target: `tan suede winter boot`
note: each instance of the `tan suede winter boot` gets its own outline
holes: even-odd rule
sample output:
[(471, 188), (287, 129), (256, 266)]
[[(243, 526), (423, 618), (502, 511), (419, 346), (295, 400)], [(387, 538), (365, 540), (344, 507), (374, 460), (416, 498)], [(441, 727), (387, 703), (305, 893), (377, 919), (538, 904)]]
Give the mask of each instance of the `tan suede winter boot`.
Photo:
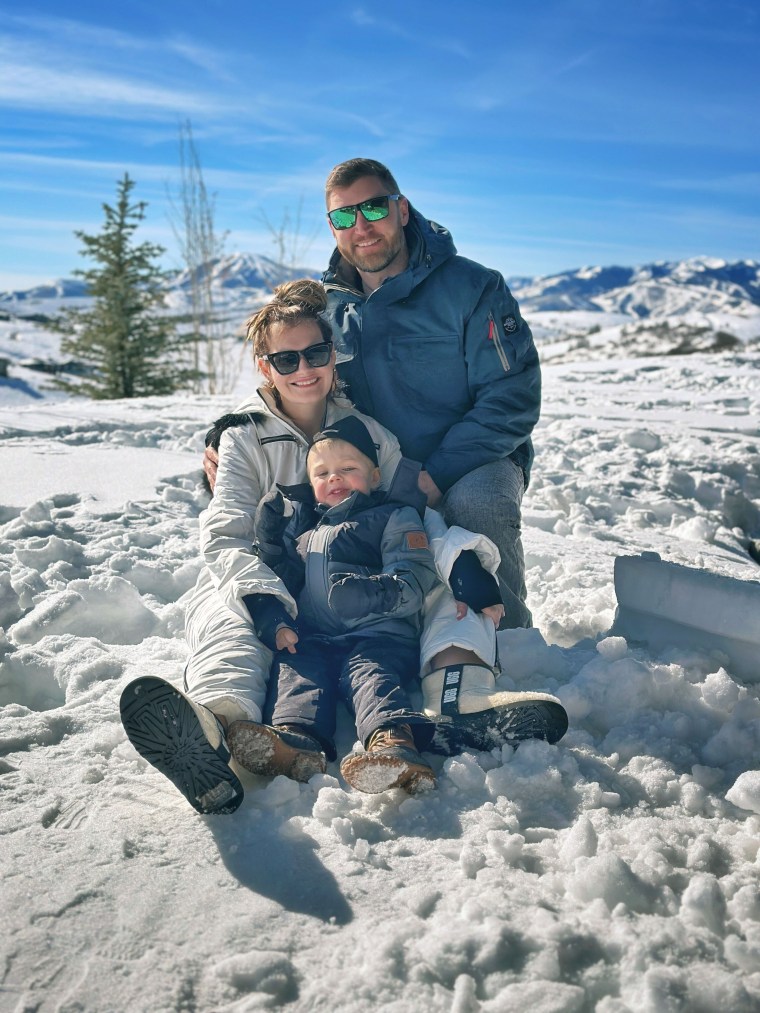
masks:
[(553, 743), (562, 738), (568, 727), (567, 714), (559, 699), (550, 694), (533, 692), (508, 692), (497, 689), (493, 670), (487, 666), (470, 664), (457, 664), (434, 670), (422, 679), (422, 686), (425, 714), (436, 722), (436, 729), (432, 750), (452, 755), (466, 749), (484, 751), (507, 743), (512, 744), (530, 738), (540, 738)]
[(435, 774), (416, 749), (411, 727), (407, 724), (377, 729), (370, 738), (364, 752), (353, 753), (343, 759), (340, 766), (341, 774), (350, 786), (365, 793), (379, 793), (390, 788), (401, 787), (410, 794), (420, 793), (435, 786)]
[(267, 776), (282, 774), (294, 780), (306, 783), (315, 773), (324, 773), (326, 769), (326, 757), (319, 742), (298, 728), (286, 726), (273, 727), (249, 721), (235, 721), (230, 724), (227, 734), (227, 739), (232, 755), (238, 764), (250, 772)]

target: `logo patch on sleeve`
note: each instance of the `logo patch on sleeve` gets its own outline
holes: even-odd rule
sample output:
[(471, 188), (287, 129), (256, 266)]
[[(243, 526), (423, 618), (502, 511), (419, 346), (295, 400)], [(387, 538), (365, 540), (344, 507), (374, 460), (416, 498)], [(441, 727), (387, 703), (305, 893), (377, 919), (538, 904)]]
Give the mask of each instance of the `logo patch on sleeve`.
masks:
[(518, 324), (515, 317), (512, 315), (507, 315), (502, 318), (502, 322), (505, 333), (510, 334), (515, 332), (518, 328)]
[(428, 540), (424, 532), (420, 531), (415, 531), (411, 532), (407, 532), (405, 536), (406, 548), (412, 550), (427, 549), (429, 546)]

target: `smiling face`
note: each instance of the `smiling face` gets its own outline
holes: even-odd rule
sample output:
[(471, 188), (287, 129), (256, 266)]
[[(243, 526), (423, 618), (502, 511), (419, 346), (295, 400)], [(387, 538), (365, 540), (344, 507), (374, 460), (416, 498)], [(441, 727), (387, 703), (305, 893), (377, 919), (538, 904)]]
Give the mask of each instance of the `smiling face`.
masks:
[(315, 444), (309, 452), (307, 463), (308, 476), (317, 502), (324, 505), (331, 506), (344, 501), (356, 490), (368, 495), (380, 482), (380, 471), (369, 459), (350, 443), (337, 440), (322, 440)]
[[(325, 401), (331, 389), (335, 364), (334, 350), (326, 366), (312, 367), (301, 356), (296, 372), (281, 376), (268, 362), (260, 359), (257, 364), (262, 374), (273, 386), (279, 395), (282, 409), (285, 414), (297, 418), (303, 413), (304, 408), (315, 407)], [(301, 351), (326, 340), (316, 321), (306, 320), (295, 325), (275, 324), (271, 329), (267, 345), (267, 354), (283, 351)]]
[[(408, 265), (408, 252), (403, 228), (409, 220), (409, 209), (407, 199), (402, 197), (397, 201), (391, 201), (387, 218), (369, 223), (359, 211), (355, 226), (349, 229), (337, 230), (330, 224), (338, 249), (345, 260), (358, 270), (367, 289), (376, 289), (385, 278), (400, 274)], [(377, 176), (364, 176), (355, 181), (351, 186), (333, 189), (327, 197), (327, 209), (332, 210), (349, 205), (358, 204), (374, 197), (386, 195), (388, 190)]]

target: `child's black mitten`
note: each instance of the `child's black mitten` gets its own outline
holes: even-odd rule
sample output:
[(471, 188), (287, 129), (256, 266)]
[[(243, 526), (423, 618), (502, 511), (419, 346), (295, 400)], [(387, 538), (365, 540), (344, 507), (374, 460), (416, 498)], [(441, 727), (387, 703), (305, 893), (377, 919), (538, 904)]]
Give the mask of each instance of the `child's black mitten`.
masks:
[(464, 602), (475, 612), (481, 612), (484, 608), (502, 603), (498, 582), (495, 577), (484, 569), (475, 551), (466, 549), (460, 553), (451, 570), (449, 579), (451, 590), (456, 600)]

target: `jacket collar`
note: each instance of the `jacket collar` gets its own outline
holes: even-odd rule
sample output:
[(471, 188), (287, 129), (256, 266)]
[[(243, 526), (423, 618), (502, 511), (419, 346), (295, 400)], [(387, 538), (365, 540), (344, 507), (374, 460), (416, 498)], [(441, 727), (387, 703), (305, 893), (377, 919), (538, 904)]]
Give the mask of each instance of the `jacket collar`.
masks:
[(386, 500), (387, 494), (384, 490), (377, 490), (367, 494), (355, 490), (347, 499), (330, 507), (320, 504), (316, 504), (316, 513), (319, 518), (319, 522), (333, 525), (341, 523), (355, 514), (359, 513), (368, 508), (382, 503)]

